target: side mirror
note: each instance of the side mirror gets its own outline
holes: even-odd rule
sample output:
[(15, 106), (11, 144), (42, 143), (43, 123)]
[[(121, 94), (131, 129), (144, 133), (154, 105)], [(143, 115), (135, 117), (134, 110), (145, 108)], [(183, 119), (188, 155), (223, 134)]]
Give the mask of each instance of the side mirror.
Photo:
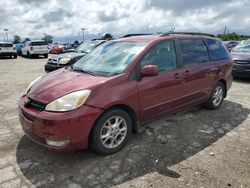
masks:
[(158, 66), (156, 65), (144, 65), (141, 69), (141, 74), (143, 77), (147, 77), (156, 76), (159, 74)]

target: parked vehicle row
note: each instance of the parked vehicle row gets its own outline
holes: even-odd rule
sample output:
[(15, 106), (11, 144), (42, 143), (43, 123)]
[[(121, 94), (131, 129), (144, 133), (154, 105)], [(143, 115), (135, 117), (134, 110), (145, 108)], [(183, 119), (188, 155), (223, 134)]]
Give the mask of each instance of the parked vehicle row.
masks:
[(33, 141), (45, 147), (59, 151), (66, 151), (90, 148), (99, 153), (107, 155), (121, 150), (129, 138), (132, 132), (136, 132), (142, 125), (159, 117), (194, 105), (202, 104), (209, 109), (216, 109), (220, 107), (232, 83), (232, 75), (233, 61), (227, 50), (220, 40), (211, 35), (192, 33), (166, 33), (161, 35), (154, 35), (130, 37), (108, 41), (92, 50), (73, 65), (54, 71), (39, 78), (32, 82), (19, 102), (19, 117), (24, 132)]

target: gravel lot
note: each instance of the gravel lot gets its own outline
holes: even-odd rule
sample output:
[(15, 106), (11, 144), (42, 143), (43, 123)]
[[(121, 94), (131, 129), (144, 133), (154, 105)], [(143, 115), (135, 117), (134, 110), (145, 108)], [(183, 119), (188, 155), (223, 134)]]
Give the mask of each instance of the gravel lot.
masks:
[(127, 145), (122, 151), (110, 156), (102, 156), (87, 150), (63, 154), (49, 151), (35, 144), (24, 136), (17, 116), (17, 102), (31, 81), (44, 74), (44, 66), (46, 58), (29, 59), (18, 57), (18, 59), (0, 59), (0, 122), (0, 187), (83, 187), (98, 187), (102, 188), (111, 186), (124, 187), (234, 187), (242, 188), (250, 187), (250, 81), (244, 80), (235, 80), (226, 100), (219, 110), (211, 111), (198, 107), (163, 118), (146, 125), (142, 132), (132, 137)]

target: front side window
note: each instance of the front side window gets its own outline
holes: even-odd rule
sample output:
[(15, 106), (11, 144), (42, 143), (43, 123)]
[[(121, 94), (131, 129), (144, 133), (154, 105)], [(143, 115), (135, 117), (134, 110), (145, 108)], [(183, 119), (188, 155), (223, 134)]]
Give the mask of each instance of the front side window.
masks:
[(183, 63), (184, 66), (201, 63), (209, 61), (209, 54), (206, 46), (203, 40), (197, 39), (192, 40), (188, 39), (183, 39), (179, 41), (181, 51), (181, 55)]
[(162, 42), (152, 47), (145, 55), (141, 61), (140, 64), (141, 67), (145, 65), (153, 64), (158, 66), (159, 71), (161, 72), (162, 71), (171, 70), (177, 67), (176, 59), (176, 55), (174, 43), (173, 41), (164, 41), (166, 42)]
[(227, 50), (223, 44), (223, 43), (218, 40), (210, 39), (206, 39), (206, 43), (207, 43), (211, 53), (212, 59), (212, 60), (216, 60), (227, 59), (229, 58), (229, 55)]
[(135, 42), (115, 41), (111, 41), (103, 44), (99, 46), (93, 50), (81, 59), (73, 66), (73, 70), (78, 71), (93, 73), (94, 74), (104, 76), (113, 76), (121, 73), (127, 68), (143, 49), (147, 46), (147, 42)]

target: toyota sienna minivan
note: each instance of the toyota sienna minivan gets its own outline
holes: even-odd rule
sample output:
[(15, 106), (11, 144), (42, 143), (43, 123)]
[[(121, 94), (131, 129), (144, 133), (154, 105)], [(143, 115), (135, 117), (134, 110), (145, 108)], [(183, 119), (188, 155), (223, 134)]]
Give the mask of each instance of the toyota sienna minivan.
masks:
[(35, 142), (45, 147), (59, 151), (66, 151), (90, 148), (99, 153), (106, 155), (114, 153), (122, 149), (132, 132), (136, 132), (142, 125), (163, 115), (175, 112), (184, 108), (202, 104), (209, 109), (216, 109), (220, 107), (232, 83), (232, 68), (233, 62), (222, 42), (212, 35), (199, 33), (166, 33), (161, 35), (140, 36), (117, 39), (104, 43), (82, 58), (74, 65), (50, 73), (33, 81), (19, 101), (19, 116), (22, 127), (26, 135)]

